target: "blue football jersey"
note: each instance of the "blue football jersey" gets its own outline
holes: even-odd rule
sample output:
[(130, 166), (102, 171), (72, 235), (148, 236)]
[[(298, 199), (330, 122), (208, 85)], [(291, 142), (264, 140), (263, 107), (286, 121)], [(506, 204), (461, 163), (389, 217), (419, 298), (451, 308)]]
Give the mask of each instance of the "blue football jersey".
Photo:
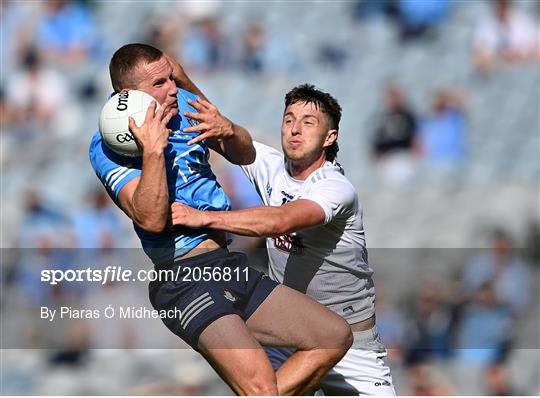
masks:
[[(178, 201), (200, 210), (230, 210), (230, 200), (218, 182), (209, 165), (209, 150), (202, 141), (193, 145), (186, 144), (199, 133), (183, 133), (183, 129), (197, 122), (182, 115), (186, 111), (197, 112), (187, 102), (188, 97), (196, 101), (197, 96), (179, 88), (178, 96), (179, 112), (167, 125), (175, 134), (169, 138), (169, 143), (164, 152), (169, 198), (170, 203)], [(93, 169), (113, 200), (118, 204), (118, 196), (121, 189), (131, 180), (141, 175), (142, 158), (126, 157), (113, 152), (103, 141), (98, 131), (91, 141), (89, 155)], [(143, 230), (134, 223), (134, 227), (145, 251), (155, 264), (171, 263), (173, 259), (188, 252), (209, 236), (209, 230), (200, 229), (180, 228), (173, 230), (167, 228), (159, 233), (150, 233)]]

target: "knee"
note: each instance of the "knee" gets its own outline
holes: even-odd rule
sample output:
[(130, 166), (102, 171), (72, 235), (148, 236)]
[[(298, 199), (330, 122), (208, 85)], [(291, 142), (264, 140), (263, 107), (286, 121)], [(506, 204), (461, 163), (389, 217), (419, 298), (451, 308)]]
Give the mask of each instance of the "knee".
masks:
[(247, 383), (243, 392), (245, 395), (254, 396), (278, 396), (277, 382), (275, 377), (272, 373), (272, 376), (262, 376), (264, 375), (254, 377)]
[(278, 395), (278, 392), (276, 375), (270, 367), (264, 369), (256, 365), (245, 371), (242, 378), (238, 382), (239, 387), (237, 392), (239, 395), (258, 396), (273, 396)]
[(331, 323), (328, 324), (324, 333), (318, 335), (317, 347), (322, 348), (333, 349), (339, 352), (346, 352), (351, 346), (353, 342), (353, 337), (351, 329), (348, 323), (343, 318), (336, 316)]
[(344, 320), (340, 318), (340, 322), (336, 322), (333, 326), (331, 332), (328, 336), (328, 339), (325, 343), (325, 348), (329, 348), (331, 349), (326, 351), (328, 356), (329, 356), (328, 360), (337, 363), (342, 358), (353, 344), (353, 335), (350, 327), (348, 323)]
[(352, 346), (353, 342), (353, 335), (349, 324), (344, 320), (337, 326), (336, 335), (336, 344), (337, 348), (338, 348), (344, 352), (348, 351), (351, 346)]
[(331, 368), (343, 357), (352, 345), (353, 341), (353, 335), (350, 326), (343, 318), (336, 316), (332, 323), (328, 325), (325, 329), (314, 335), (310, 346), (304, 350), (306, 355), (312, 355), (315, 361), (321, 363), (323, 367)]

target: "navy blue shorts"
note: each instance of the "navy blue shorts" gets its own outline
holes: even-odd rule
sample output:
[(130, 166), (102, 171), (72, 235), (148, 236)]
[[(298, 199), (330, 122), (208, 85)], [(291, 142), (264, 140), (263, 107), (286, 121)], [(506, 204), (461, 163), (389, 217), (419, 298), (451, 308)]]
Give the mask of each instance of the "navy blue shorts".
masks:
[(172, 280), (150, 282), (149, 291), (150, 300), (154, 308), (159, 311), (165, 310), (171, 313), (180, 311), (182, 315), (178, 318), (163, 317), (162, 320), (169, 329), (196, 350), (198, 350), (198, 339), (203, 330), (213, 322), (224, 315), (237, 314), (245, 321), (250, 317), (278, 284), (259, 271), (248, 267), (246, 255), (242, 253), (230, 252), (225, 247), (216, 250), (175, 262), (172, 267), (172, 273), (176, 277)]

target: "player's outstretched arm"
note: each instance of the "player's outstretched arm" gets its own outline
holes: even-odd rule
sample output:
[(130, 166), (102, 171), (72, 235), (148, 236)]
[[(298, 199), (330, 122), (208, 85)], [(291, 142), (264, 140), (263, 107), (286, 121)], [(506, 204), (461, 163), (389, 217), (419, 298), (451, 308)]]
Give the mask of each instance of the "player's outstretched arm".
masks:
[(288, 233), (311, 228), (324, 223), (325, 217), (324, 209), (315, 202), (307, 199), (299, 199), (278, 207), (270, 206), (263, 206), (234, 211), (200, 211), (178, 202), (171, 204), (172, 226), (179, 225), (195, 228), (209, 228), (221, 230), (245, 236), (264, 237), (278, 236)]
[(164, 150), (168, 143), (169, 131), (166, 127), (172, 116), (172, 111), (165, 115), (163, 113), (165, 108), (161, 108), (155, 113), (156, 103), (152, 102), (147, 111), (144, 123), (139, 128), (131, 117), (129, 123), (130, 130), (132, 131), (143, 151), (141, 176), (127, 183), (120, 192), (118, 198), (122, 208), (130, 218), (144, 230), (157, 233), (162, 231), (167, 224), (169, 211), (168, 192), (166, 178)]
[(200, 141), (206, 139), (207, 146), (219, 153), (232, 163), (242, 165), (247, 165), (252, 163), (255, 159), (256, 154), (251, 137), (246, 129), (234, 123), (220, 113), (216, 106), (200, 97), (197, 101), (188, 100), (188, 103), (195, 108), (198, 112), (184, 112), (184, 115), (199, 122), (197, 125), (184, 129), (184, 132), (201, 132), (198, 136), (187, 143), (191, 145)]

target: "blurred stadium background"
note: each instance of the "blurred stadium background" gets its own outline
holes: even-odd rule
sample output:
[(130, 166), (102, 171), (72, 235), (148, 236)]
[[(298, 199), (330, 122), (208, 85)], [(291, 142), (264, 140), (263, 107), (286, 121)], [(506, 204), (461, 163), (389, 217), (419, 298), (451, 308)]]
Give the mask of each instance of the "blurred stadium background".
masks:
[[(99, 292), (81, 284), (49, 286), (39, 282), (37, 270), (65, 249), (87, 248), (90, 257), (101, 255), (112, 247), (139, 248), (128, 222), (105, 196), (88, 162), (87, 147), (96, 129), (99, 110), (109, 94), (108, 61), (115, 49), (128, 42), (150, 42), (178, 57), (191, 77), (226, 116), (248, 128), (256, 139), (278, 146), (284, 94), (295, 85), (309, 82), (337, 96), (343, 108), (338, 159), (357, 188), (363, 205), (370, 261), (376, 275), (378, 325), (387, 347), (397, 393), (411, 395), (540, 395), (539, 272), (540, 5), (538, 1), (436, 0), (277, 1), (231, 2), (52, 1), (4, 1), (0, 2), (1, 58), (0, 96), (1, 232), (1, 394), (103, 395), (126, 394), (223, 395), (231, 392), (195, 352), (185, 349), (138, 349), (139, 338), (176, 343), (157, 319), (152, 321), (152, 334), (132, 325), (75, 325), (71, 331), (43, 327), (38, 315), (39, 305), (95, 305), (113, 300), (146, 304), (145, 285), (127, 293), (112, 286)], [(213, 158), (218, 175), (238, 208), (258, 203), (239, 170)], [(260, 242), (236, 238), (234, 247), (250, 250), (259, 265)], [(109, 349), (91, 349), (100, 338), (107, 340)]]

